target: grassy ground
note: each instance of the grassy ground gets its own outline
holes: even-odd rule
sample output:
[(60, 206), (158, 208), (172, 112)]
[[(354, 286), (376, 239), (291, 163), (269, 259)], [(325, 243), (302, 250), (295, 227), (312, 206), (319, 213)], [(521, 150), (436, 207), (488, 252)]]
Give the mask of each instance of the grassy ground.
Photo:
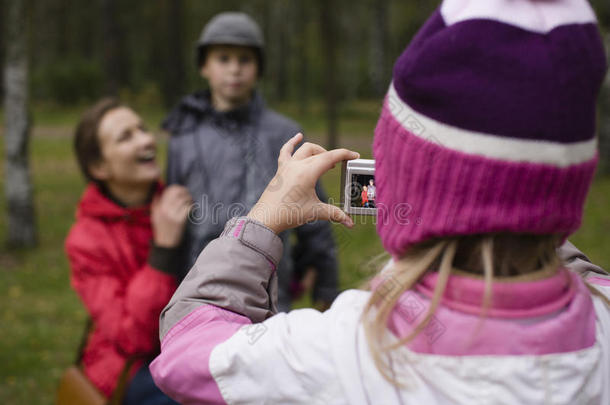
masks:
[[(63, 250), (63, 241), (72, 222), (76, 204), (84, 186), (72, 156), (70, 135), (72, 125), (79, 112), (74, 109), (63, 109), (51, 106), (39, 106), (35, 112), (36, 122), (32, 144), (32, 162), (36, 196), (36, 206), (39, 231), (39, 247), (30, 251), (10, 252), (0, 246), (0, 328), (4, 336), (0, 339), (0, 404), (53, 404), (55, 387), (62, 370), (73, 360), (85, 317), (85, 313), (77, 297), (69, 286), (68, 267)], [(368, 261), (382, 251), (370, 217), (360, 217), (354, 230), (347, 230), (334, 226), (339, 247), (340, 263), (340, 281), (343, 288), (358, 286), (372, 270)], [(588, 200), (582, 229), (571, 239), (597, 263), (610, 269), (610, 210), (610, 177), (596, 180)], [(360, 151), (364, 157), (370, 157), (371, 136), (378, 110), (378, 103), (359, 103), (343, 110), (340, 144)], [(320, 109), (313, 108), (310, 114), (300, 121), (312, 140), (321, 141), (322, 121), (316, 118)], [(337, 201), (339, 193), (339, 168), (325, 175), (323, 182), (331, 197)], [(143, 114), (152, 126), (160, 122), (161, 109), (143, 109)], [(5, 213), (4, 186), (2, 172), (0, 167), (0, 212)], [(6, 219), (3, 213), (0, 217), (0, 240), (4, 240), (6, 232)], [(284, 110), (294, 116), (297, 109), (288, 105)], [(0, 136), (0, 152), (4, 157), (3, 140)], [(166, 144), (161, 136), (162, 149)]]

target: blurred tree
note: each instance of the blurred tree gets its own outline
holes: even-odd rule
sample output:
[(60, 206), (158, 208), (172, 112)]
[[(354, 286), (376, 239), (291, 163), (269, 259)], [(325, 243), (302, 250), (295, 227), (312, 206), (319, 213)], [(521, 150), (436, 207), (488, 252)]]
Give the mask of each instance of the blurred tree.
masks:
[(29, 136), (30, 122), (28, 106), (28, 47), (27, 0), (9, 0), (7, 7), (3, 27), (6, 27), (6, 50), (4, 70), (4, 80), (5, 92), (4, 101), (5, 123), (5, 193), (7, 201), (8, 224), (7, 239), (7, 244), (12, 247), (30, 247), (36, 245), (36, 235), (32, 185), (29, 168)]
[(267, 47), (270, 49), (274, 57), (267, 62), (272, 70), (273, 86), (273, 99), (277, 101), (284, 101), (287, 99), (288, 85), (288, 67), (291, 60), (291, 54), (288, 42), (291, 38), (288, 25), (292, 23), (291, 3), (280, 0), (275, 0), (270, 4), (271, 12), (271, 20), (265, 24), (268, 25), (270, 33)]
[[(0, 27), (0, 66), (4, 66), (4, 51), (5, 47), (4, 38), (4, 29)], [(0, 22), (4, 22), (4, 0), (0, 0)], [(0, 98), (5, 96), (4, 95), (4, 85), (2, 80), (0, 80)]]
[(103, 59), (105, 78), (105, 93), (115, 96), (118, 92), (118, 75), (117, 71), (118, 63), (118, 36), (115, 12), (115, 0), (101, 0), (102, 8), (103, 38)]
[[(99, 2), (92, 3), (72, 0), (69, 11), (71, 26), (72, 28), (68, 31), (70, 39), (70, 52), (74, 55), (99, 64), (99, 60), (102, 38), (100, 13), (99, 12)], [(103, 71), (100, 67), (99, 71)]]
[(383, 96), (388, 87), (387, 60), (388, 32), (388, 0), (373, 0), (371, 5), (372, 7), (372, 13), (370, 25), (371, 32), (370, 36), (369, 65), (369, 74), (372, 88), (374, 96)]
[(276, 48), (275, 37), (277, 30), (273, 25), (273, 11), (274, 5), (270, 2), (266, 0), (255, 0), (249, 5), (245, 5), (240, 9), (255, 19), (259, 24), (263, 33), (264, 39), (264, 54), (265, 62), (263, 82), (259, 84), (259, 91), (265, 92), (267, 101), (273, 102), (277, 92), (277, 86), (275, 85), (277, 64), (275, 58)]
[[(339, 127), (338, 109), (341, 105), (359, 97), (374, 97), (379, 100), (391, 80), (391, 65), (440, 1), (412, 0), (335, 0), (329, 1), (285, 0), (163, 0), (152, 2), (148, 0), (96, 0), (92, 2), (73, 0), (31, 1), (32, 25), (37, 28), (31, 32), (31, 98), (72, 105), (84, 102), (108, 93), (120, 94), (137, 107), (162, 103), (169, 108), (182, 94), (203, 86), (203, 82), (194, 66), (193, 44), (207, 21), (219, 12), (241, 10), (248, 13), (261, 24), (266, 40), (266, 73), (260, 87), (271, 103), (295, 100), (301, 117), (307, 112), (309, 103), (323, 101), (329, 145), (336, 144)], [(610, 107), (608, 83), (600, 97), (600, 144), (602, 164), (610, 173)], [(598, 16), (602, 32), (607, 33), (610, 26), (610, 0), (590, 0)]]
[[(103, 30), (103, 62), (105, 74), (105, 93), (111, 95), (116, 95), (121, 85), (129, 83), (128, 63), (129, 61), (128, 54), (125, 50), (126, 41), (121, 22), (121, 13), (118, 12), (118, 3), (114, 0), (101, 0), (102, 11), (101, 16)], [(132, 22), (138, 21), (136, 17)]]
[(338, 64), (337, 69), (340, 73), (341, 81), (341, 85), (337, 90), (339, 94), (338, 98), (343, 101), (348, 100), (352, 100), (358, 97), (358, 93), (369, 85), (366, 70), (361, 69), (366, 61), (363, 57), (363, 53), (367, 48), (368, 39), (367, 30), (359, 22), (365, 20), (371, 11), (367, 4), (362, 2), (348, 2), (344, 0), (338, 0), (335, 4), (336, 9), (345, 9), (345, 11), (337, 15), (335, 23), (339, 26), (339, 30), (343, 33), (341, 40), (337, 45), (337, 54)]
[(306, 0), (297, 0), (295, 13), (299, 20), (295, 22), (295, 47), (294, 51), (296, 55), (297, 63), (296, 81), (297, 89), (297, 100), (300, 115), (304, 115), (308, 112), (309, 100), (309, 92), (308, 90), (310, 81), (309, 78), (310, 72), (307, 48), (307, 27), (309, 20), (309, 14)]
[(164, 76), (162, 92), (165, 106), (170, 107), (174, 105), (183, 94), (185, 89), (184, 39), (183, 31), (184, 11), (184, 4), (182, 0), (166, 0), (167, 6), (166, 16), (167, 18), (167, 35), (166, 44), (167, 54), (165, 58), (165, 63), (166, 67)]
[(56, 55), (61, 58), (65, 58), (69, 50), (69, 32), (70, 28), (69, 21), (69, 14), (71, 6), (70, 0), (55, 0), (56, 13), (55, 11), (57, 35), (56, 44)]
[(327, 121), (327, 148), (332, 149), (336, 148), (338, 143), (337, 137), (338, 133), (338, 102), (337, 69), (337, 55), (336, 46), (338, 33), (335, 29), (335, 0), (318, 0), (320, 32), (324, 58), (324, 92)]

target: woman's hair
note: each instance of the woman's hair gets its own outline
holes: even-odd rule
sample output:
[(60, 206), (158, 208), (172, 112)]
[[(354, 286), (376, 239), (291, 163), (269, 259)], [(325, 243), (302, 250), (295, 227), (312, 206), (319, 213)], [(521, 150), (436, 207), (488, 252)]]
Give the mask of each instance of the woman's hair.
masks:
[(84, 112), (75, 130), (74, 143), (74, 148), (77, 160), (81, 171), (87, 181), (99, 182), (91, 174), (89, 170), (90, 165), (100, 161), (102, 157), (98, 134), (99, 126), (103, 118), (108, 111), (121, 107), (122, 105), (116, 98), (103, 98)]
[[(372, 290), (371, 296), (364, 309), (362, 319), (368, 344), (375, 363), (382, 375), (390, 382), (398, 386), (402, 386), (392, 372), (388, 358), (391, 351), (411, 341), (428, 325), (440, 303), (450, 275), (455, 270), (484, 276), (485, 285), (481, 314), (483, 319), (491, 303), (493, 277), (506, 277), (523, 276), (544, 269), (551, 272), (558, 270), (560, 262), (555, 250), (562, 239), (556, 235), (488, 234), (439, 239), (420, 243), (414, 246), (388, 269), (381, 274), (381, 283)], [(438, 270), (439, 276), (429, 308), (423, 319), (409, 335), (392, 344), (387, 344), (387, 326), (389, 317), (402, 293), (412, 288), (423, 275), (430, 270)]]

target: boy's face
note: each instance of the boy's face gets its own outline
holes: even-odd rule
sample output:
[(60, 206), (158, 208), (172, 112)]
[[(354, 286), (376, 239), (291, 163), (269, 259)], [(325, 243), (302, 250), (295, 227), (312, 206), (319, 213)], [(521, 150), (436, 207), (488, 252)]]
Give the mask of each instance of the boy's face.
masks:
[(201, 68), (200, 74), (208, 80), (213, 97), (228, 105), (238, 105), (246, 102), (250, 99), (252, 92), (257, 80), (258, 72), (256, 53), (252, 48), (243, 46), (223, 45), (213, 45), (208, 48), (205, 62)]

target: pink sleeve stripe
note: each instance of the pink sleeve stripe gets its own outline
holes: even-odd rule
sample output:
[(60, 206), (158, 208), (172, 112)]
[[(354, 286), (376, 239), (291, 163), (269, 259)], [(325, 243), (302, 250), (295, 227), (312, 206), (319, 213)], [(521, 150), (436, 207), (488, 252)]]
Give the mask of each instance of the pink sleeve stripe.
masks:
[(592, 284), (594, 284), (604, 286), (610, 286), (610, 279), (594, 276), (586, 278), (586, 281)]
[(238, 238), (243, 227), (245, 222), (245, 220), (241, 220), (240, 222), (235, 229), (233, 236), (236, 238)]
[(210, 371), (209, 360), (212, 350), (235, 334), (243, 325), (252, 323), (248, 318), (218, 307), (206, 304), (198, 308), (185, 317), (172, 328), (163, 340), (161, 354), (150, 364), (150, 370), (154, 380), (158, 387), (169, 396), (181, 403), (226, 404)]

